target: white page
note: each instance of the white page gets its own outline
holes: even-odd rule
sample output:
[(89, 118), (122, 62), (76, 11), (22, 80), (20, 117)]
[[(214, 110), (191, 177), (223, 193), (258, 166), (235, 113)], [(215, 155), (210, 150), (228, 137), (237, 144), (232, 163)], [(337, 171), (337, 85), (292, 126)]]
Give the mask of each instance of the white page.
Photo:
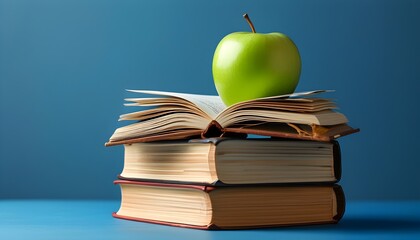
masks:
[[(132, 92), (139, 93), (156, 95), (174, 97), (180, 98), (191, 102), (196, 105), (209, 115), (212, 119), (216, 119), (218, 115), (222, 112), (227, 108), (219, 96), (211, 95), (204, 95), (194, 94), (180, 93), (160, 91), (146, 90), (126, 90)], [(304, 97), (321, 93), (334, 91), (332, 90), (315, 90), (313, 91), (308, 91), (289, 94), (268, 97), (251, 100), (248, 101), (255, 101), (261, 99), (268, 99), (291, 98), (295, 98)], [(234, 106), (237, 104), (242, 104), (239, 102), (230, 107)]]
[(331, 92), (335, 90), (314, 90), (312, 91), (299, 92), (295, 93), (282, 95), (274, 96), (267, 97), (254, 99), (246, 101), (236, 103), (230, 106), (226, 109), (221, 112), (217, 115), (215, 120), (219, 120), (217, 119), (224, 114), (224, 112), (230, 111), (233, 109), (231, 108), (236, 108), (242, 105), (250, 103), (261, 100), (280, 99), (290, 98), (292, 99), (301, 98), (326, 92)]
[(161, 91), (141, 90), (126, 90), (132, 92), (139, 93), (156, 95), (174, 97), (183, 99), (188, 101), (196, 105), (206, 113), (213, 119), (221, 112), (227, 107), (225, 105), (219, 96), (211, 95), (207, 95), (189, 94), (183, 93), (167, 92)]
[(335, 90), (314, 90), (312, 91), (299, 92), (295, 93), (282, 95), (266, 97), (264, 98), (258, 98), (261, 99), (273, 99), (290, 98), (299, 98), (308, 96), (313, 95), (314, 95), (327, 92), (332, 92)]

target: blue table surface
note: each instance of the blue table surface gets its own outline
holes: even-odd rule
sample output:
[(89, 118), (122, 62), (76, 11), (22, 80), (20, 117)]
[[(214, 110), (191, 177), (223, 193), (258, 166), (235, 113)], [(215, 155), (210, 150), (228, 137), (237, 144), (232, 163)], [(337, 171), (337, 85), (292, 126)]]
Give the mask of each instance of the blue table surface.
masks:
[(310, 226), (276, 228), (247, 230), (211, 231), (188, 229), (116, 219), (111, 216), (112, 212), (118, 210), (120, 201), (100, 200), (0, 200), (0, 239), (127, 239), (203, 239), (207, 240), (216, 239), (373, 239), (420, 239), (420, 202), (347, 202), (346, 212), (339, 224)]

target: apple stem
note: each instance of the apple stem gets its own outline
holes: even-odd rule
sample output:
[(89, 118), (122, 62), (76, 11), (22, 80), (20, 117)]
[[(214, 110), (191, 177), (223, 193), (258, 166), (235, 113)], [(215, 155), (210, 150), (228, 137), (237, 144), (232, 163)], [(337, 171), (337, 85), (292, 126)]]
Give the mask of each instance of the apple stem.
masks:
[(254, 26), (247, 13), (246, 12), (243, 16), (246, 20), (250, 26), (252, 30), (253, 33), (256, 33)]

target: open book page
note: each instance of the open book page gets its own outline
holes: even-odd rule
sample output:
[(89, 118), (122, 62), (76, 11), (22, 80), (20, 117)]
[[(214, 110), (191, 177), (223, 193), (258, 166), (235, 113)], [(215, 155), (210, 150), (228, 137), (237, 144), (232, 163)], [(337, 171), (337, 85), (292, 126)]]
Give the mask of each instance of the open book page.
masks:
[[(256, 99), (256, 100), (269, 99), (277, 99), (294, 98), (301, 98), (305, 97), (322, 93), (329, 92), (334, 92), (334, 90), (311, 90), (313, 91), (298, 92), (290, 94), (280, 95), (276, 96), (272, 96), (263, 98)], [(253, 101), (252, 99), (251, 101)]]
[(176, 112), (180, 112), (189, 113), (201, 116), (206, 123), (208, 120), (212, 120), (208, 113), (205, 112), (195, 104), (191, 102), (181, 98), (171, 97), (160, 97), (158, 98), (127, 98), (124, 100), (132, 103), (125, 103), (124, 105), (129, 107), (134, 106), (149, 107), (153, 107), (152, 109), (144, 110), (121, 115), (119, 120), (144, 120), (161, 116), (162, 115), (170, 114)]
[(314, 124), (319, 125), (334, 125), (343, 124), (348, 122), (347, 118), (343, 114), (330, 110), (326, 110), (310, 114), (305, 113), (289, 112), (282, 111), (260, 110), (247, 110), (245, 109), (240, 111), (232, 113), (225, 117), (222, 116), (217, 119), (218, 123), (223, 127), (227, 127), (235, 124), (242, 123), (250, 122), (271, 123), (286, 123), (303, 124), (310, 125)]
[[(144, 110), (120, 115), (119, 121), (128, 120), (143, 121), (163, 116), (178, 113), (184, 113), (187, 111), (186, 108), (173, 106), (160, 106), (160, 107)], [(205, 119), (209, 117), (206, 115), (203, 116), (198, 111), (196, 115), (197, 115), (201, 116)], [(188, 114), (194, 116), (195, 116), (195, 114)]]
[(179, 99), (174, 99), (165, 97), (161, 98), (147, 98), (141, 97), (143, 98), (125, 98), (124, 100), (132, 103), (125, 103), (124, 106), (154, 106), (167, 105), (171, 104), (172, 105), (176, 105), (180, 104), (179, 101)]
[(189, 101), (195, 105), (207, 114), (211, 119), (215, 119), (218, 114), (223, 111), (226, 107), (219, 96), (211, 95), (206, 95), (190, 94), (182, 93), (168, 92), (160, 91), (140, 90), (126, 90), (131, 92), (147, 94), (165, 96), (179, 98)]
[[(124, 100), (131, 102), (125, 106), (142, 106), (147, 108), (140, 111), (121, 115), (120, 120), (140, 121), (139, 122), (118, 128), (110, 139), (108, 145), (120, 144), (125, 141), (133, 142), (140, 141), (148, 141), (181, 139), (196, 137), (200, 135), (208, 137), (215, 136), (220, 136), (221, 132), (237, 134), (251, 134), (302, 139), (328, 141), (334, 138), (359, 131), (347, 125), (348, 119), (342, 114), (334, 110), (338, 108), (331, 99), (313, 97), (314, 95), (328, 91), (321, 90), (297, 93), (286, 95), (256, 99), (242, 102), (226, 107), (219, 96), (203, 95), (143, 90), (127, 90), (136, 93), (156, 95), (155, 97), (128, 98)], [(211, 124), (212, 119), (216, 122)]]
[(217, 115), (215, 120), (218, 121), (226, 117), (232, 113), (240, 110), (247, 109), (251, 109), (255, 110), (255, 115), (258, 115), (258, 109), (262, 109), (267, 110), (271, 109), (274, 111), (281, 111), (283, 110), (293, 112), (300, 112), (304, 109), (309, 110), (312, 108), (313, 110), (312, 112), (323, 110), (332, 109), (336, 108), (335, 104), (331, 101), (327, 99), (308, 98), (306, 97), (326, 92), (329, 92), (329, 90), (315, 90), (313, 91), (309, 91), (290, 94), (261, 98), (240, 102), (230, 106), (221, 112)]
[(118, 141), (126, 139), (138, 138), (143, 137), (154, 135), (164, 134), (173, 132), (177, 132), (180, 130), (194, 130), (205, 129), (209, 123), (202, 120), (202, 117), (193, 114), (185, 113), (179, 113), (175, 112), (168, 115), (162, 115), (152, 121), (142, 121), (132, 124), (118, 128), (111, 137), (109, 141)]
[[(297, 100), (298, 101), (308, 101), (303, 97), (306, 97), (317, 94), (325, 92), (329, 92), (332, 90), (318, 90), (302, 92), (262, 98), (241, 102), (233, 105), (227, 108), (219, 96), (211, 95), (205, 95), (193, 94), (170, 92), (161, 91), (145, 90), (126, 90), (130, 92), (164, 96), (183, 99), (193, 104), (203, 111), (212, 119), (216, 119), (218, 115), (222, 115), (224, 111), (229, 111), (239, 108), (244, 105), (255, 104), (255, 102), (266, 101), (270, 101), (288, 99), (291, 101)], [(155, 105), (159, 105), (159, 98), (154, 99), (152, 98), (145, 98), (143, 99), (138, 99), (138, 102), (150, 106)], [(135, 101), (136, 99), (132, 98), (126, 100), (130, 101)], [(136, 104), (126, 104), (126, 106), (133, 106)]]

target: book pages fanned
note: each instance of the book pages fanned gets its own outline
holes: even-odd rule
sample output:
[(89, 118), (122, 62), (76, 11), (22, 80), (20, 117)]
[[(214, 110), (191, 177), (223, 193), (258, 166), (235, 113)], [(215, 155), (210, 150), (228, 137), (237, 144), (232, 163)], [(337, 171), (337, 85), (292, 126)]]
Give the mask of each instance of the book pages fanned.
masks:
[(143, 107), (142, 110), (121, 115), (119, 120), (138, 121), (116, 129), (106, 145), (108, 146), (131, 142), (143, 142), (163, 140), (187, 139), (198, 136), (207, 137), (235, 136), (252, 134), (282, 138), (289, 138), (322, 141), (328, 141), (359, 131), (349, 126), (347, 116), (337, 111), (338, 107), (334, 101), (328, 98), (324, 98), (317, 96), (332, 90), (316, 90), (256, 99), (245, 101), (226, 107), (219, 96), (145, 90), (126, 90), (130, 92), (148, 95), (155, 95), (155, 97), (126, 98), (128, 107)]

